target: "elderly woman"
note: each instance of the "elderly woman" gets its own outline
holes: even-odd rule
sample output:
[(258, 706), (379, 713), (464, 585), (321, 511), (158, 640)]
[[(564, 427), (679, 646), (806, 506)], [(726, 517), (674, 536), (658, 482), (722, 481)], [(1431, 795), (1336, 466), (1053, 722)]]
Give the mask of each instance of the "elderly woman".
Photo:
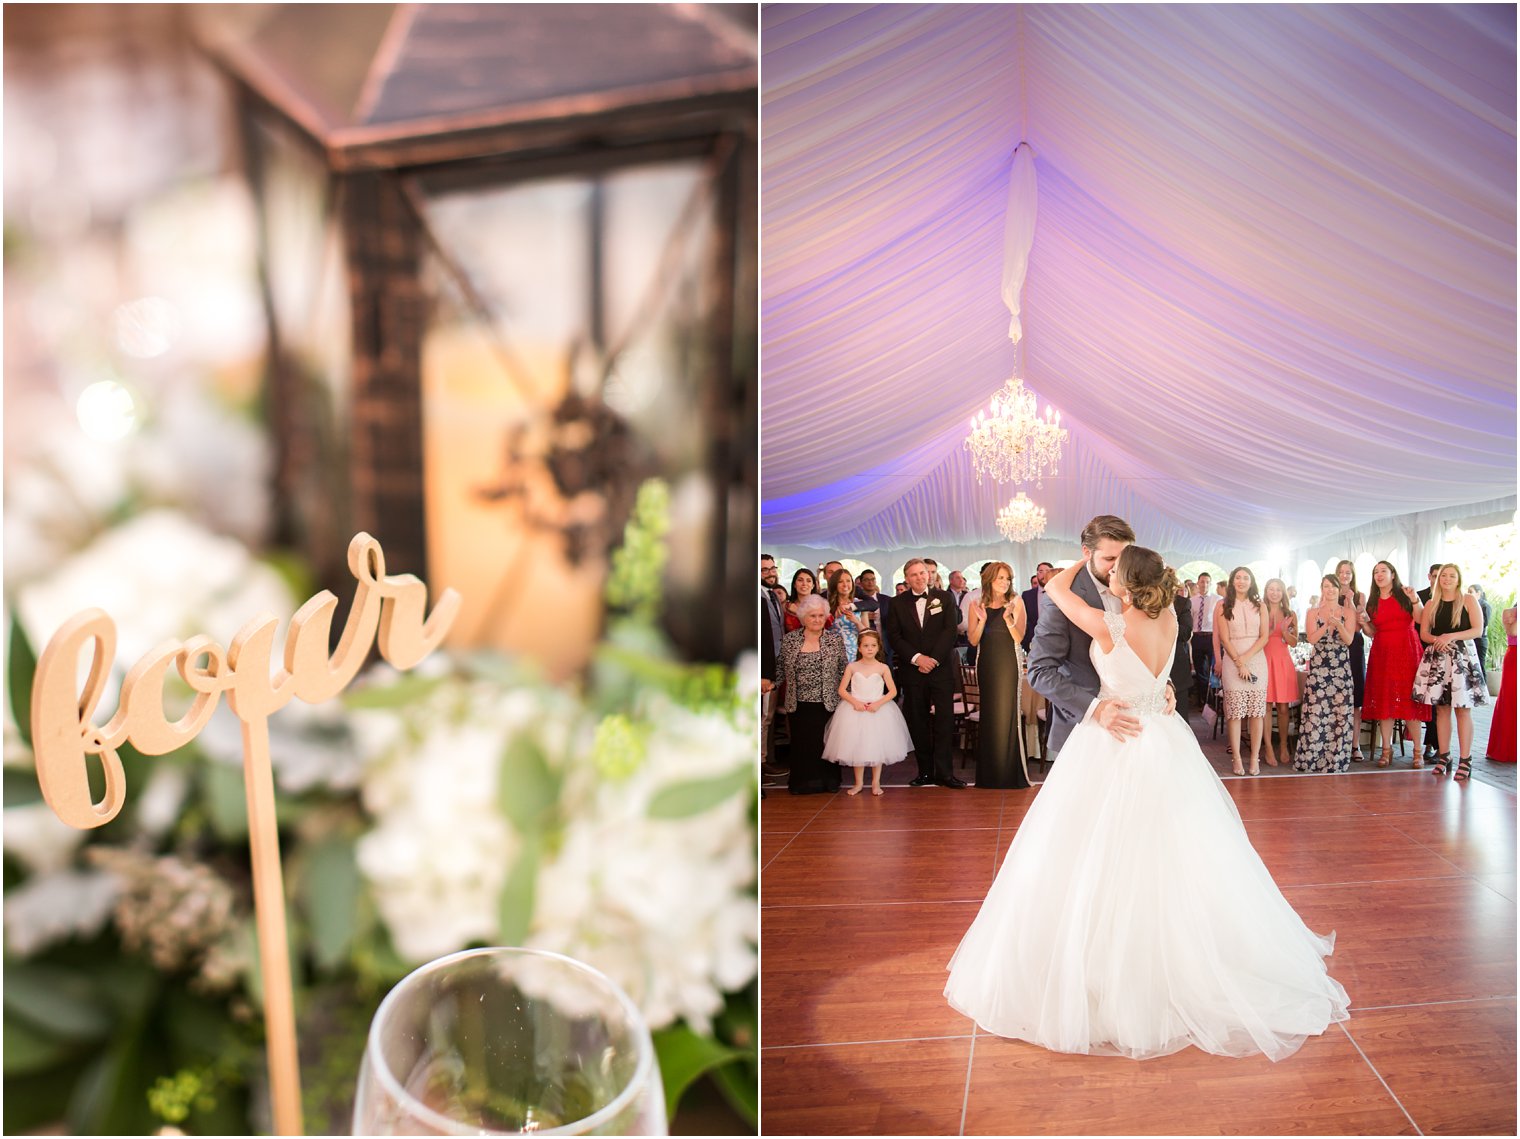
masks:
[(824, 627), (829, 616), (827, 600), (812, 592), (798, 599), (796, 606), (801, 627), (785, 634), (781, 646), (781, 667), (786, 689), (783, 710), (789, 714), (790, 750), (789, 790), (793, 795), (836, 791), (840, 783), (840, 767), (822, 759), (825, 728), (839, 700), (838, 688), (847, 663), (843, 641), (837, 633)]

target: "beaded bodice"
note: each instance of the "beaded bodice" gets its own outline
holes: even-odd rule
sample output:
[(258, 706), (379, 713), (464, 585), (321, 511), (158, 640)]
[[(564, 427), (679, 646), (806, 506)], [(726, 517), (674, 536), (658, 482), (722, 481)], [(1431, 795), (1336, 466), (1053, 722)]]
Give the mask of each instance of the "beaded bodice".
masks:
[(1138, 714), (1165, 714), (1168, 675), (1165, 670), (1159, 677), (1152, 675), (1125, 639), (1125, 623), (1122, 615), (1105, 612), (1104, 619), (1114, 643), (1113, 651), (1105, 654), (1095, 641), (1091, 647), (1091, 657), (1100, 681), (1100, 699), (1119, 699), (1125, 701)]

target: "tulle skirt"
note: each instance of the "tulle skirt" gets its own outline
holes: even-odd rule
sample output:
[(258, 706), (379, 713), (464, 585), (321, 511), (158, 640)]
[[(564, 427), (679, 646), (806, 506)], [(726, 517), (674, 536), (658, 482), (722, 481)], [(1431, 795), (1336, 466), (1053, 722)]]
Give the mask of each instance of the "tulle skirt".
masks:
[(1022, 824), (977, 917), (951, 960), (945, 994), (951, 1005), (992, 1033), (1064, 1052), (1123, 1055), (1138, 1059), (1166, 1055), (1191, 1045), (1218, 1055), (1285, 1057), (1333, 1023), (1348, 1018), (1349, 997), (1324, 967), (1335, 938), (1310, 932), (1280, 892), (1249, 841), (1233, 802), (1181, 718), (1146, 713), (1142, 735), (1123, 744), (1091, 722), (1076, 727)]

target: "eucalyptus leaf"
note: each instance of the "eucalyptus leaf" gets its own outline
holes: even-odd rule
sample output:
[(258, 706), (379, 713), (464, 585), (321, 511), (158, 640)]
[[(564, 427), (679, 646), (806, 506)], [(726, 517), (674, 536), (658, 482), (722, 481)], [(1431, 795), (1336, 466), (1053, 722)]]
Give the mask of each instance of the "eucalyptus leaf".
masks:
[(752, 1057), (721, 1065), (711, 1070), (710, 1075), (731, 1106), (753, 1126), (758, 1121), (758, 1075)]
[(499, 936), (503, 945), (511, 946), (523, 944), (529, 931), (536, 900), (536, 887), (540, 858), (539, 840), (533, 836), (524, 845), (503, 886), (499, 906)]
[(519, 734), (510, 741), (501, 759), (497, 802), (502, 812), (520, 833), (540, 832), (548, 826), (550, 813), (558, 801), (561, 779), (549, 767), (541, 746), (534, 738)]
[(652, 1033), (665, 1093), (667, 1115), (673, 1116), (680, 1099), (690, 1085), (705, 1073), (740, 1058), (743, 1054), (710, 1037), (701, 1036), (684, 1024), (678, 1024)]
[(318, 966), (325, 970), (333, 969), (345, 959), (357, 928), (357, 901), (362, 889), (353, 839), (334, 835), (314, 847), (309, 854), (303, 884), (303, 901), (312, 939), (312, 947)]
[(76, 1046), (73, 1042), (59, 1038), (7, 1013), (3, 1019), (3, 1045), (0, 1049), (4, 1075), (11, 1076), (44, 1070), (69, 1056)]
[(246, 839), (248, 832), (247, 804), (243, 770), (238, 767), (209, 760), (201, 769), (201, 788), (205, 803), (213, 828), (220, 839), (230, 842)]
[(5, 1010), (48, 1034), (69, 1039), (94, 1040), (102, 1038), (109, 1033), (114, 1019), (110, 1006), (101, 996), (91, 978), (68, 969), (28, 962), (13, 961), (6, 964), (3, 1000)]
[(752, 785), (756, 777), (754, 771), (748, 767), (738, 767), (720, 775), (702, 779), (677, 782), (661, 788), (652, 798), (648, 810), (649, 817), (659, 819), (676, 819), (690, 817), (711, 809)]
[(446, 677), (405, 674), (388, 685), (356, 689), (345, 694), (342, 699), (345, 705), (352, 709), (381, 709), (403, 707), (423, 699), (445, 682)]
[(33, 770), (16, 768), (4, 768), (3, 773), (3, 805), (7, 808), (28, 805), (42, 800), (42, 795), (36, 775)]
[(23, 627), (14, 612), (11, 619), (11, 632), (8, 659), (7, 692), (10, 713), (21, 737), (27, 746), (31, 746), (31, 698), (37, 658)]

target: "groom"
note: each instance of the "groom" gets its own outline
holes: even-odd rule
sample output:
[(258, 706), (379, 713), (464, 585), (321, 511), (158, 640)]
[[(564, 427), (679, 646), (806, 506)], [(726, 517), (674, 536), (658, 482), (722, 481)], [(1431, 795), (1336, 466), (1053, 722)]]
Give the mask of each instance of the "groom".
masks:
[(909, 588), (891, 599), (885, 625), (899, 668), (904, 710), (920, 774), (909, 785), (917, 787), (935, 784), (961, 789), (967, 785), (952, 774), (952, 745), (955, 728), (953, 704), (958, 664), (955, 649), (959, 612), (951, 593), (930, 588), (930, 571), (924, 559), (914, 558), (905, 563), (904, 576)]
[[(1027, 662), (1027, 679), (1032, 688), (1051, 702), (1047, 756), (1055, 757), (1074, 725), (1090, 717), (1120, 740), (1140, 734), (1141, 722), (1123, 701), (1099, 698), (1100, 682), (1090, 657), (1091, 638), (1068, 619), (1055, 604), (1042, 605), (1037, 628)], [(1094, 608), (1122, 613), (1122, 600), (1109, 590), (1110, 576), (1122, 550), (1135, 541), (1135, 533), (1125, 521), (1113, 515), (1096, 515), (1081, 532), (1082, 551), (1089, 556), (1087, 567), (1077, 574), (1071, 590)], [(1187, 670), (1175, 655), (1167, 693), (1167, 714), (1174, 712), (1177, 691), (1186, 691)]]

